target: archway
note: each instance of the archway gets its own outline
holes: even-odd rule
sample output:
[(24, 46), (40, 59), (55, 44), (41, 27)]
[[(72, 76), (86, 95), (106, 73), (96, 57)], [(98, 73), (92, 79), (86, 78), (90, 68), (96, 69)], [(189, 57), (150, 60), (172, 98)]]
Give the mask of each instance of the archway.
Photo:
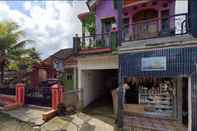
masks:
[(133, 27), (133, 35), (134, 39), (141, 39), (152, 38), (158, 36), (159, 31), (158, 30), (158, 11), (157, 11), (153, 9), (145, 9), (147, 10), (143, 10), (138, 12), (134, 15), (132, 20), (134, 24), (132, 25)]

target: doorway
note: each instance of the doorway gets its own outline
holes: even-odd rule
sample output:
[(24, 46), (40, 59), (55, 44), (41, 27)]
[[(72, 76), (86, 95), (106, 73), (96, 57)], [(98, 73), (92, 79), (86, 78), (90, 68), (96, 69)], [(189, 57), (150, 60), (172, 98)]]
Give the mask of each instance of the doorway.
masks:
[(104, 47), (107, 48), (111, 47), (110, 46), (111, 39), (110, 36), (112, 35), (110, 35), (112, 31), (112, 25), (115, 24), (115, 18), (113, 17), (109, 17), (111, 18), (106, 18), (101, 20), (102, 26), (102, 36), (101, 34), (103, 43), (105, 43)]
[(182, 96), (182, 101), (183, 99), (182, 106), (182, 123), (186, 126), (188, 126), (188, 116), (189, 118), (188, 111), (188, 78), (184, 78), (182, 79), (183, 83), (182, 93), (183, 91)]

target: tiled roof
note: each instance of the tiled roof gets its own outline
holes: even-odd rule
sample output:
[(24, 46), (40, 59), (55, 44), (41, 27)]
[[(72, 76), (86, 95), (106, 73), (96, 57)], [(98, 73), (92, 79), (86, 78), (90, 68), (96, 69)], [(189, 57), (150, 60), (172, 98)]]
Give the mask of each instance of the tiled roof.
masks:
[(63, 59), (62, 60), (67, 58), (73, 54), (73, 48), (69, 48), (65, 49), (62, 49), (50, 56), (50, 57), (59, 59)]

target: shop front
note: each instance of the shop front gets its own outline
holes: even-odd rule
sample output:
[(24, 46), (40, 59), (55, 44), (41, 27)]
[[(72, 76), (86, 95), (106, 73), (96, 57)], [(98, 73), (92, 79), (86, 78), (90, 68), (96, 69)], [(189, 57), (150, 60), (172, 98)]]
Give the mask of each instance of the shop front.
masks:
[(135, 106), (141, 108), (141, 110), (131, 110), (134, 108), (127, 108), (129, 105), (125, 107), (128, 111), (126, 112), (139, 113), (143, 113), (143, 115), (150, 116), (166, 118), (172, 119), (176, 119), (176, 107), (178, 102), (177, 97), (179, 97), (177, 91), (178, 85), (181, 89), (180, 85), (182, 85), (182, 81), (180, 79), (176, 78), (164, 77), (166, 78), (160, 78), (154, 77), (156, 78), (150, 77), (129, 77), (129, 79), (131, 79), (129, 83), (130, 89), (127, 90), (125, 96), (126, 101), (124, 102), (127, 104), (135, 104)]
[(162, 49), (146, 50), (135, 52), (120, 53), (120, 65), (121, 79), (122, 81), (126, 79), (128, 84), (130, 88), (126, 90), (125, 97), (124, 112), (128, 115), (135, 115), (152, 118), (157, 118), (161, 120), (166, 120), (175, 121), (182, 124), (185, 127), (192, 129), (197, 129), (197, 114), (196, 98), (197, 100), (196, 74), (197, 52), (197, 47), (184, 47), (180, 48), (170, 48)]

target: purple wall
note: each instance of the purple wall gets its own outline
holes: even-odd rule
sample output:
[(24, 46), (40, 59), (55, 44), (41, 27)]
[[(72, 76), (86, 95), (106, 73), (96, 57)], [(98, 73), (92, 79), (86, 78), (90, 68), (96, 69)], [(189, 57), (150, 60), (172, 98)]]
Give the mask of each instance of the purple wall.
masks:
[(96, 7), (96, 32), (97, 34), (101, 34), (101, 30), (102, 28), (101, 23), (101, 19), (109, 17), (115, 17), (116, 22), (117, 24), (117, 11), (118, 10), (114, 9), (113, 4), (113, 0), (100, 0)]
[[(161, 1), (155, 0), (158, 3), (155, 5), (153, 5), (154, 0), (146, 4), (146, 7), (143, 7), (142, 4), (136, 5), (134, 6), (138, 7), (135, 11), (132, 6), (130, 7), (124, 8), (123, 10), (128, 13), (128, 16), (124, 16), (130, 18), (130, 24), (132, 24), (132, 18), (134, 14), (140, 11), (145, 9), (149, 9), (151, 8), (157, 10), (159, 14), (159, 18), (161, 15), (160, 11), (168, 9), (170, 10), (170, 15), (174, 15), (175, 13), (175, 0), (159, 0)], [(117, 24), (118, 24), (117, 19), (118, 21), (118, 13), (116, 9), (114, 9), (113, 4), (113, 0), (99, 0), (99, 2), (96, 7), (96, 34), (101, 34), (102, 27), (101, 23), (101, 19), (109, 17), (115, 17), (116, 23)], [(165, 8), (163, 6), (164, 3), (168, 2), (169, 6)]]

